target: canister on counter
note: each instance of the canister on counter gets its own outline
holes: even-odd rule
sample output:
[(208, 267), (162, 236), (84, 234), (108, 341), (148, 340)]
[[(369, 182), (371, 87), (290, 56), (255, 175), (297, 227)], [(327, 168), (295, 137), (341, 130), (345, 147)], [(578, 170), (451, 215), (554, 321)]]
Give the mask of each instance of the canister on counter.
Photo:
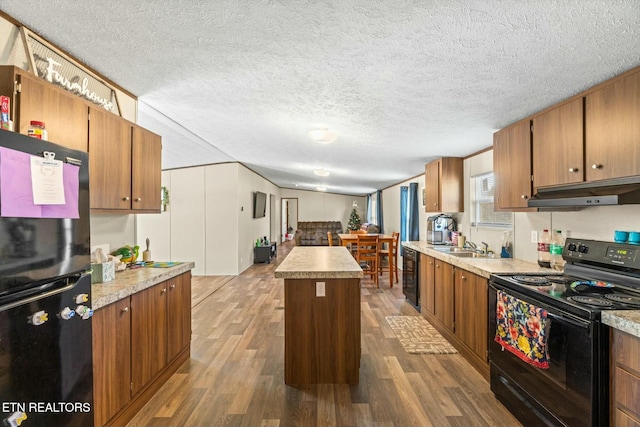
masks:
[(28, 136), (47, 141), (48, 139), (48, 134), (44, 122), (32, 120), (29, 125), (27, 134)]
[(466, 242), (466, 237), (460, 233), (458, 236), (457, 240), (457, 244), (460, 248), (464, 247), (464, 246)]

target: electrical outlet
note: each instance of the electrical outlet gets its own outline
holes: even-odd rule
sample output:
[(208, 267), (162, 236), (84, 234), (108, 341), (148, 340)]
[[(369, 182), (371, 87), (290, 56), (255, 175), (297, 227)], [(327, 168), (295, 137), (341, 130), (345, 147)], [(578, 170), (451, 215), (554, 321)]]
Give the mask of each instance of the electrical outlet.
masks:
[(325, 282), (316, 282), (316, 296), (319, 297), (325, 297), (326, 295), (326, 289)]
[(533, 243), (537, 243), (538, 241), (538, 232), (534, 230), (535, 231), (531, 231), (531, 242)]

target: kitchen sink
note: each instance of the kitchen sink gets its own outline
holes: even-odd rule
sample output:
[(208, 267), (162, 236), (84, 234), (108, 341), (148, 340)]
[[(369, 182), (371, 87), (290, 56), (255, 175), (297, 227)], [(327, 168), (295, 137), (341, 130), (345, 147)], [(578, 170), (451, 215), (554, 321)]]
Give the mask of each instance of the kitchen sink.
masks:
[(458, 252), (450, 253), (452, 256), (468, 258), (488, 258), (489, 256), (485, 254), (484, 254), (468, 251), (464, 252)]
[(449, 246), (447, 247), (436, 247), (432, 248), (434, 249), (441, 252), (452, 253), (473, 253), (467, 249), (453, 246)]

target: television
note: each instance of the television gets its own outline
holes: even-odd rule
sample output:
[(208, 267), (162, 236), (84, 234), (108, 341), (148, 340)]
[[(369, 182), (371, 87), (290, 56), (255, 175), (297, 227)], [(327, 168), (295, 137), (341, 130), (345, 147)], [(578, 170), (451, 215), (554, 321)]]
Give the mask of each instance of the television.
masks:
[(253, 218), (260, 218), (265, 217), (266, 209), (266, 204), (267, 194), (260, 192), (254, 192), (253, 214)]

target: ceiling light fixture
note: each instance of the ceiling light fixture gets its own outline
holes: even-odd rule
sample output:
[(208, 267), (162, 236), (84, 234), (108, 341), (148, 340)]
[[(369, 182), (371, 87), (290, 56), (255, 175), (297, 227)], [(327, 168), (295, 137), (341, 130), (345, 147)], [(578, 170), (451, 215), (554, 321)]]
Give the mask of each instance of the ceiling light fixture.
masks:
[(337, 133), (330, 131), (324, 127), (319, 129), (315, 129), (308, 132), (309, 137), (314, 141), (323, 144), (329, 144), (334, 142), (338, 137)]
[(322, 169), (316, 169), (315, 171), (314, 169), (314, 174), (318, 176), (325, 177), (331, 174), (330, 173), (328, 170)]
[(316, 187), (316, 190), (321, 192), (325, 192), (327, 190), (326, 187)]

